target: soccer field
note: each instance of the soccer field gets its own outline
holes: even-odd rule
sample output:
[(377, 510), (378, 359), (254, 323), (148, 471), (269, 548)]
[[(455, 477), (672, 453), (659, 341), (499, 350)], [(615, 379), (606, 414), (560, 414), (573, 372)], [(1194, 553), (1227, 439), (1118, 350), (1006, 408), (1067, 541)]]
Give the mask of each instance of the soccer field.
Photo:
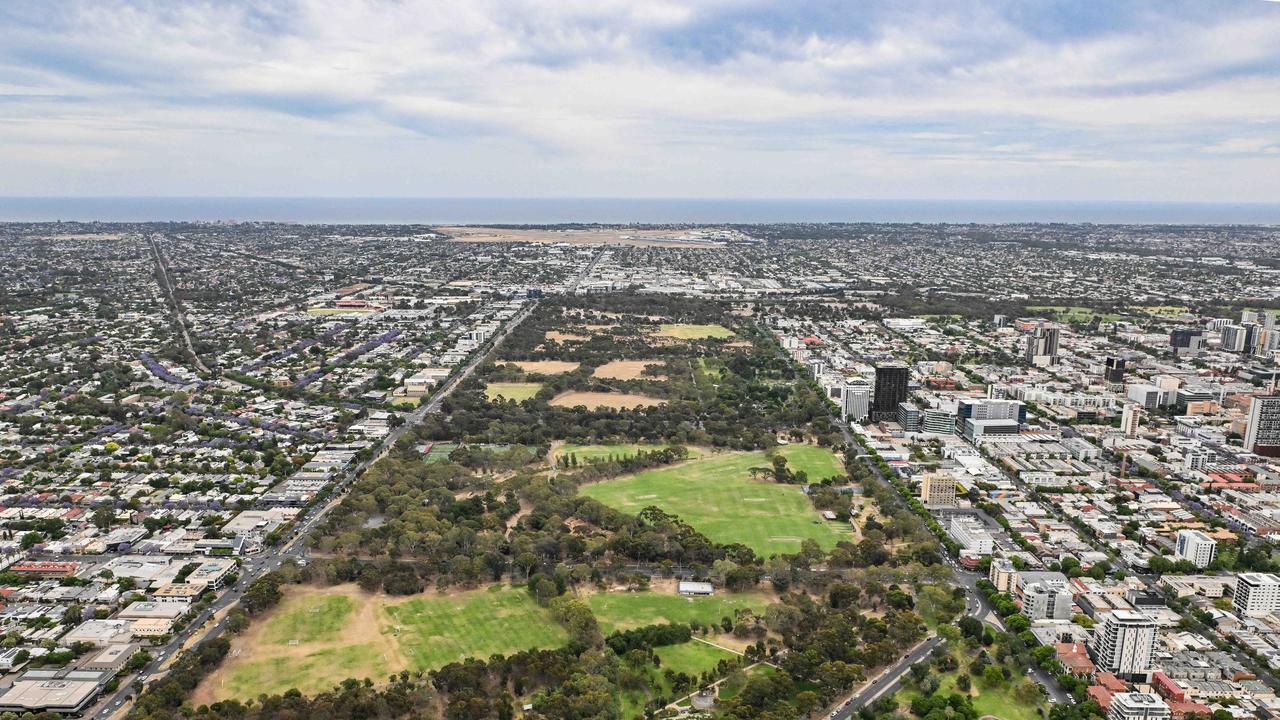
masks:
[(526, 400), (535, 396), (542, 387), (542, 383), (500, 382), (487, 384), (484, 395), (490, 400), (496, 400), (500, 397), (504, 399), (519, 402)]
[(510, 654), (527, 649), (560, 647), (568, 642), (567, 632), (520, 587), (498, 586), (472, 591), (420, 595), (406, 601), (371, 595), (349, 585), (325, 588), (307, 588), (289, 591), (280, 606), (234, 641), (231, 656), (196, 689), (195, 698), (204, 704), (229, 698), (252, 699), (263, 693), (281, 693), (294, 687), (307, 695), (326, 690), (348, 678), (381, 680), (399, 670), (432, 670), (467, 657), (486, 659), (494, 654)]
[(424, 596), (384, 607), (391, 624), (386, 629), (396, 640), (414, 669), (434, 669), (468, 657), (487, 658), (494, 654), (509, 654), (519, 650), (557, 647), (568, 643), (568, 636), (562, 626), (552, 620), (548, 611), (538, 606), (524, 588), (494, 586), (487, 589), (446, 596)]
[(301, 644), (334, 640), (348, 621), (354, 610), (354, 601), (348, 595), (333, 595), (316, 594), (300, 597), (294, 597), (283, 603), (272, 617), (264, 636), (264, 641), (277, 645)]
[(662, 324), (655, 335), (687, 340), (692, 340), (710, 338), (716, 338), (720, 339), (734, 337), (734, 332), (720, 325), (714, 324)]
[(758, 592), (732, 593), (721, 591), (712, 596), (702, 597), (686, 597), (666, 592), (645, 591), (641, 592), (604, 592), (590, 594), (586, 599), (605, 634), (620, 630), (628, 630), (655, 624), (678, 623), (686, 624), (695, 619), (705, 625), (718, 625), (725, 616), (733, 619), (738, 609), (748, 608), (761, 613), (769, 603), (768, 596)]
[[(752, 479), (748, 470), (754, 467), (769, 467), (770, 463), (765, 453), (757, 452), (717, 454), (671, 468), (653, 470), (583, 487), (579, 491), (623, 512), (636, 513), (649, 506), (656, 506), (677, 515), (714, 541), (722, 543), (743, 543), (764, 556), (797, 552), (803, 539), (812, 539), (828, 550), (842, 539), (853, 539), (850, 525), (823, 521), (799, 486)], [(787, 458), (792, 471), (804, 470), (813, 482), (840, 473), (840, 462), (830, 451), (812, 446), (794, 445), (779, 448), (778, 452)]]
[[(587, 445), (565, 444), (555, 450), (556, 459), (571, 455), (575, 456), (579, 463), (613, 458), (618, 459), (634, 456), (642, 450), (650, 452), (668, 447), (663, 444), (623, 444), (601, 445)], [(702, 451), (695, 447), (687, 447), (690, 459), (696, 458), (702, 455)]]

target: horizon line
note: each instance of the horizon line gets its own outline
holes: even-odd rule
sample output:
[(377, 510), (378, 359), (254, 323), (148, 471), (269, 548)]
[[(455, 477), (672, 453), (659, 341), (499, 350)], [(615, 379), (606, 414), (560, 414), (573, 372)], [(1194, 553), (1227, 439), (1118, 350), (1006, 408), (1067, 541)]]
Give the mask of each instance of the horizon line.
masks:
[(492, 201), (549, 202), (583, 201), (674, 202), (873, 202), (900, 203), (992, 203), (1038, 205), (1170, 205), (1280, 207), (1280, 201), (1134, 199), (1024, 199), (1002, 198), (858, 197), (797, 197), (775, 196), (732, 197), (714, 196), (565, 196), (437, 195), (124, 195), (0, 195), (1, 200), (303, 200)]

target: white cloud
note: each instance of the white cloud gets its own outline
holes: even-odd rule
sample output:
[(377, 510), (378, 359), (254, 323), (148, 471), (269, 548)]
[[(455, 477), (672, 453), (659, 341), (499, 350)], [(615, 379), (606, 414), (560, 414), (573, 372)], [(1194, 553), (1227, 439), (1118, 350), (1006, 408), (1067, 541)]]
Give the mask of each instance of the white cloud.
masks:
[(0, 129), (0, 193), (270, 194), (693, 195), (951, 196), (972, 192), (1040, 193), (1040, 197), (1132, 197), (1136, 188), (1158, 199), (1272, 199), (1280, 181), (1253, 161), (1274, 152), (1280, 110), (1280, 11), (1225, 13), (1210, 22), (1150, 8), (1119, 32), (1046, 38), (1033, 23), (992, 6), (895, 8), (855, 29), (772, 23), (752, 4), (659, 2), (354, 2), (312, 0), (262, 9), (231, 3), (82, 3), (52, 11), (24, 4), (25, 17), (0, 18), (10, 51), (0, 50)]

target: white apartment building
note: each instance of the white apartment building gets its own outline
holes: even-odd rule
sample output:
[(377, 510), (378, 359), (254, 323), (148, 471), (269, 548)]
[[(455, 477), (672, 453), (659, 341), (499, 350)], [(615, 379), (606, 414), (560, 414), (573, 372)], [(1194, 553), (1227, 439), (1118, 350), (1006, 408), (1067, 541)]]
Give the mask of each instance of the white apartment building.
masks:
[(1203, 471), (1213, 458), (1213, 453), (1207, 449), (1202, 447), (1198, 447), (1184, 451), (1183, 469), (1187, 471)]
[(1046, 620), (1069, 620), (1072, 616), (1073, 596), (1063, 583), (1049, 581), (1034, 583), (1023, 588), (1021, 613), (1031, 621)]
[(1264, 616), (1280, 607), (1280, 577), (1267, 573), (1243, 573), (1238, 576), (1233, 597), (1233, 609), (1238, 616), (1259, 617)]
[(984, 556), (991, 555), (994, 549), (994, 539), (980, 520), (966, 516), (952, 517), (947, 531), (955, 541), (961, 545), (963, 554), (970, 556)]
[(1178, 558), (1187, 560), (1195, 564), (1197, 568), (1206, 568), (1216, 557), (1217, 542), (1199, 530), (1189, 529), (1184, 529), (1179, 531), (1177, 536), (1175, 553)]
[(1107, 716), (1108, 720), (1168, 720), (1171, 716), (1171, 709), (1159, 696), (1148, 693), (1118, 693), (1112, 696)]
[(1140, 427), (1140, 421), (1142, 412), (1139, 406), (1128, 402), (1123, 408), (1121, 416), (1121, 430), (1126, 438), (1137, 438)]
[(1146, 679), (1151, 670), (1157, 630), (1155, 621), (1143, 613), (1125, 610), (1117, 610), (1107, 615), (1094, 632), (1095, 640), (1091, 645), (1098, 669), (1110, 672), (1124, 678), (1140, 677)]

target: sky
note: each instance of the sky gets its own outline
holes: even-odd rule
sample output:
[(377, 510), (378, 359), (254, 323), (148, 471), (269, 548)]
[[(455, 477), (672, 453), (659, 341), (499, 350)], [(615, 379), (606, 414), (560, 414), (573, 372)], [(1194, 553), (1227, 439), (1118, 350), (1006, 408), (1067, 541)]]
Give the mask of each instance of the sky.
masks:
[(240, 2), (5, 0), (0, 3), (0, 196), (911, 198), (1058, 201), (1276, 202), (1280, 195), (1280, 1), (1115, 0), (939, 2), (595, 0), (425, 1), (292, 0)]

